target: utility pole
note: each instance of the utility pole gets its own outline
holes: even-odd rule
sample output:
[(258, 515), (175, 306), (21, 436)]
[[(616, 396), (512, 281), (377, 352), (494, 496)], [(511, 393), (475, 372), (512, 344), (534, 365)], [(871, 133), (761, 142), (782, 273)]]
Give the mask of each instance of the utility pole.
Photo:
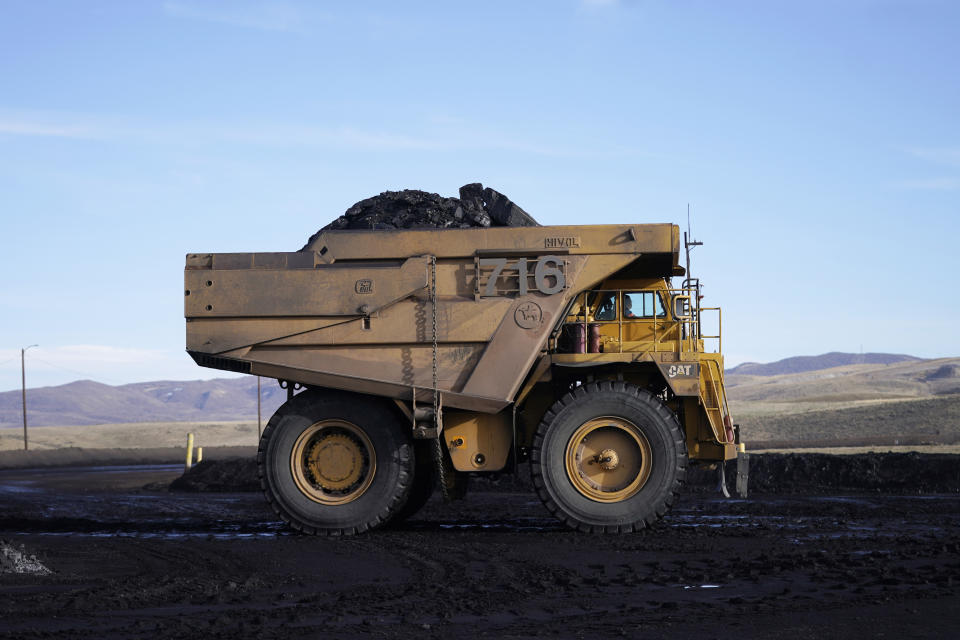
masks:
[(25, 351), (33, 347), (39, 346), (35, 344), (21, 349), (21, 362), (22, 384), (22, 407), (23, 417), (24, 439), (24, 451), (28, 450), (27, 416), (25, 385)]

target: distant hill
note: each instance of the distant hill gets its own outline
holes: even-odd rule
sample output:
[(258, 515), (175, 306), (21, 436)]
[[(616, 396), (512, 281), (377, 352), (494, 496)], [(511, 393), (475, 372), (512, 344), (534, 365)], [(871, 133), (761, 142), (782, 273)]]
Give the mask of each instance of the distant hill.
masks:
[[(796, 373), (774, 374), (727, 372), (726, 379), (730, 409), (751, 449), (766, 446), (829, 446), (919, 444), (960, 445), (960, 357), (926, 360), (905, 356), (892, 356), (904, 359), (887, 363), (888, 357), (875, 358), (874, 364), (860, 362)], [(847, 361), (833, 356), (848, 356), (852, 354), (826, 354), (826, 361)]]
[[(56, 426), (102, 424), (106, 423), (257, 420), (257, 379), (248, 375), (242, 378), (187, 381), (162, 381), (112, 386), (88, 380), (79, 381), (59, 386), (27, 389), (28, 424), (34, 426)], [(22, 425), (21, 391), (0, 392), (0, 428)], [(286, 392), (272, 379), (262, 379), (262, 415), (265, 422), (286, 398)]]
[(763, 376), (770, 376), (800, 373), (850, 365), (865, 364), (873, 364), (888, 365), (902, 362), (919, 361), (923, 359), (912, 356), (899, 354), (871, 353), (859, 354), (836, 352), (832, 352), (816, 356), (797, 356), (784, 359), (771, 363), (744, 363), (727, 370), (727, 374)]
[[(820, 356), (801, 356), (766, 364), (746, 363), (727, 371), (726, 378), (732, 412), (740, 422), (755, 429), (755, 435), (765, 439), (788, 437), (772, 425), (788, 425), (772, 417), (802, 413), (852, 409), (869, 403), (877, 413), (877, 425), (884, 420), (885, 403), (919, 400), (960, 394), (960, 358), (925, 360), (908, 355), (828, 353)], [(113, 386), (87, 380), (54, 387), (28, 389), (28, 418), (31, 426), (61, 426), (128, 423), (255, 421), (257, 414), (256, 377), (248, 376), (242, 378), (187, 381), (162, 381)], [(20, 391), (0, 392), (0, 428), (21, 426)], [(263, 378), (262, 413), (265, 422), (285, 399), (286, 393), (274, 380)], [(838, 437), (845, 428), (838, 424), (836, 429)], [(856, 425), (865, 421), (857, 414)], [(890, 430), (909, 428), (903, 424)], [(854, 435), (864, 434), (859, 427)], [(933, 403), (929, 407), (947, 406)]]

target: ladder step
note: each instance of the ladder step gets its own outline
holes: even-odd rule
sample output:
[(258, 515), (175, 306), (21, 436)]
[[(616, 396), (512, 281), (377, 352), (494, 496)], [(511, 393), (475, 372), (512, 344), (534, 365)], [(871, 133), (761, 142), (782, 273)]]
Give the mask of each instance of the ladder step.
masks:
[(434, 416), (434, 410), (432, 406), (417, 406), (414, 411), (414, 421), (417, 422), (432, 421)]

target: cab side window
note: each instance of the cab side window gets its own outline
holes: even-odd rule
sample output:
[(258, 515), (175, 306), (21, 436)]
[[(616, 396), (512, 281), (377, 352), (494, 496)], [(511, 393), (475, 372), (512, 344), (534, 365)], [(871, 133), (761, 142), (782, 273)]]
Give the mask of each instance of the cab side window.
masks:
[(643, 291), (639, 292), (625, 292), (623, 299), (623, 319), (638, 318), (660, 318), (665, 317), (665, 310), (660, 296), (658, 292), (650, 291)]

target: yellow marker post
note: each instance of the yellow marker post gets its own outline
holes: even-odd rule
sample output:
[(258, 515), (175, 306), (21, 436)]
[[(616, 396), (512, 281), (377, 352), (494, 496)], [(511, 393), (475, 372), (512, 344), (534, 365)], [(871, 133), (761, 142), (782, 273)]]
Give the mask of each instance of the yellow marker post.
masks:
[(202, 463), (203, 455), (203, 448), (201, 447), (197, 447), (197, 457), (196, 462), (198, 465), (201, 461)]
[(187, 447), (185, 467), (185, 472), (190, 470), (192, 466), (193, 453), (194, 439), (194, 433), (187, 433)]

